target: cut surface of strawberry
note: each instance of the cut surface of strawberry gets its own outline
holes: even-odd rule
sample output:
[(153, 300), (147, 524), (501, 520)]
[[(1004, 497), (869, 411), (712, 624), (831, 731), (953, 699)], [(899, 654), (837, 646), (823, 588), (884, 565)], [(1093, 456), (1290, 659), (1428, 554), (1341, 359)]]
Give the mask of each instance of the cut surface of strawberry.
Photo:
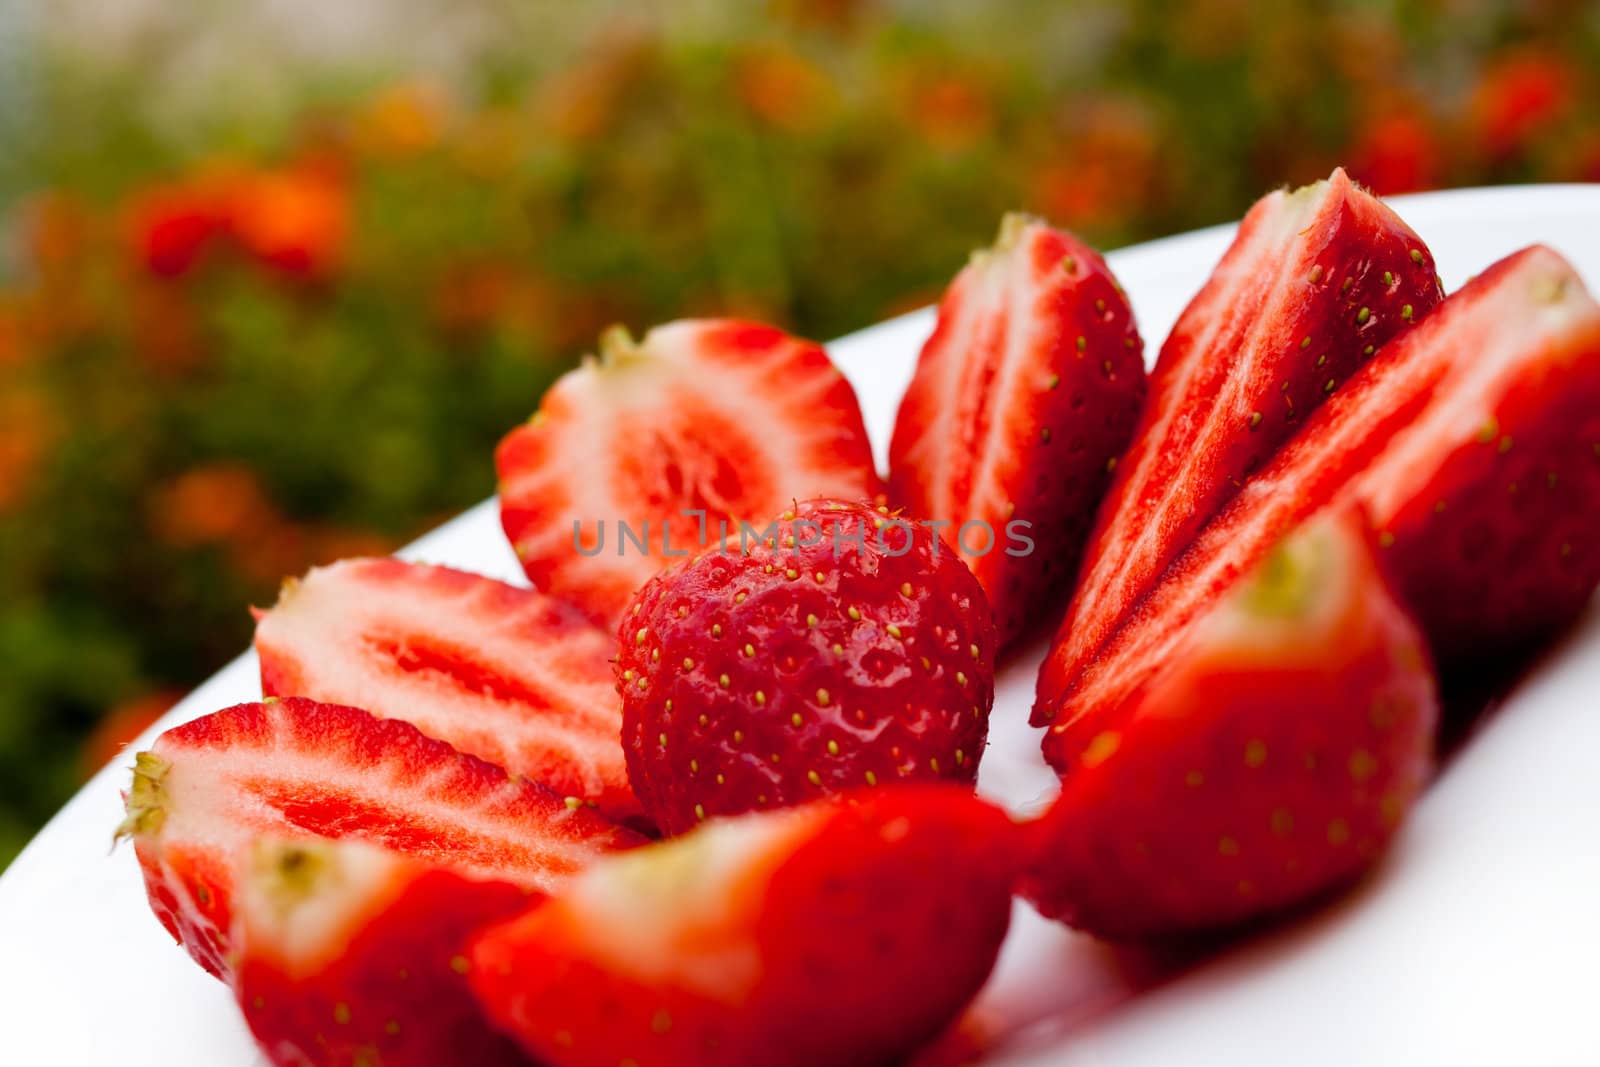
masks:
[(1047, 666), (1054, 689), (1070, 682), (1203, 526), (1304, 421), (1386, 342), (1426, 316), (1442, 297), (1432, 256), (1419, 237), (1386, 206), (1336, 170), (1329, 180), (1263, 198), (1247, 214), (1231, 247), (1169, 334), (1150, 378), (1150, 396), (1128, 452), (1121, 460), (1085, 555), (1080, 581)]
[(1439, 703), (1423, 637), (1393, 594), (1376, 561), (1377, 546), (1357, 514), (1328, 510), (1292, 534), (1194, 622), (1148, 678), (1119, 704), (1100, 706), (1056, 734), (1063, 791), (1035, 828), (1036, 853), (1023, 889), (1042, 911), (1099, 936), (1135, 939), (1209, 932), (1278, 912), (1344, 884), (1364, 871), (1380, 853), (1427, 780)]
[(290, 698), (225, 709), (169, 730), (138, 756), (120, 835), (133, 838), (154, 914), (204, 968), (227, 978), (232, 895), (244, 848), (261, 835), (360, 840), (479, 877), (506, 880), (530, 889), (551, 889), (600, 854), (643, 840), (588, 808), (421, 733), (406, 721), (380, 719), (359, 709)]
[(1011, 885), (1021, 856), (1016, 829), (1004, 815), (956, 786), (923, 785), (868, 791), (850, 798), (708, 822), (687, 835), (597, 865), (526, 915), (481, 934), (472, 949), (472, 986), (495, 1024), (518, 1039), (531, 1056), (554, 1067), (775, 1065), (864, 1065), (894, 1062), (942, 1030), (980, 987), (993, 965), (1009, 921)]
[(616, 672), (624, 707), (623, 741), (631, 777), (647, 815), (666, 833), (681, 833), (706, 817), (798, 803), (847, 788), (929, 777), (973, 782), (984, 746), (994, 691), (995, 632), (982, 589), (967, 568), (930, 528), (860, 502), (804, 501), (772, 522), (763, 539), (731, 543), (661, 573), (640, 591), (620, 628)]
[(490, 1028), (467, 985), (466, 943), (479, 928), (513, 917), (529, 906), (529, 892), (508, 882), (476, 880), (384, 850), (351, 841), (262, 839), (256, 843), (242, 872), (234, 934), (238, 960), (234, 982), (235, 996), (263, 1055), (276, 1067), (380, 1065), (386, 1067), (518, 1067), (529, 1064), (513, 1041)]
[(655, 328), (637, 343), (619, 328), (603, 335), (599, 352), (551, 386), (533, 419), (504, 437), (496, 455), (503, 526), (532, 584), (573, 603), (596, 621), (613, 627), (634, 591), (664, 564), (721, 540), (721, 523), (736, 533), (738, 520), (764, 520), (796, 500), (817, 496), (870, 499), (881, 490), (855, 394), (821, 347), (765, 326), (727, 320), (687, 320)]
[(385, 558), (350, 560), (311, 570), (303, 579), (286, 583), (278, 604), (257, 616), (255, 641), (266, 696), (297, 696), (363, 708), (383, 717), (408, 720), (430, 736), (546, 785), (560, 794), (594, 802), (608, 815), (622, 820), (639, 815), (628, 781), (620, 741), (621, 709), (611, 678), (615, 639), (567, 605), (545, 594), (456, 570)]
[[(1016, 214), (1005, 217), (996, 245), (975, 255), (948, 288), (899, 410), (890, 452), (890, 498), (916, 517), (936, 520), (984, 588), (995, 614), (1002, 649), (1059, 607), (1113, 466), (1126, 447), (1144, 399), (1145, 379), (1141, 342), (1127, 299), (1101, 256), (1076, 238), (1039, 220)], [(1006, 532), (1015, 523), (1030, 543), (1013, 542)]]
[[(1170, 653), (1192, 619), (1300, 521), (1326, 504), (1362, 507), (1378, 529), (1383, 561), (1422, 626), (1443, 669), (1473, 656), (1503, 655), (1572, 621), (1600, 583), (1600, 310), (1568, 263), (1547, 248), (1536, 246), (1504, 258), (1469, 283), (1357, 374), (1204, 530), (1074, 683), (1045, 663), (1035, 717), (1061, 726), (1101, 705), (1115, 705)], [(1060, 767), (1057, 732), (1046, 733), (1045, 754)]]

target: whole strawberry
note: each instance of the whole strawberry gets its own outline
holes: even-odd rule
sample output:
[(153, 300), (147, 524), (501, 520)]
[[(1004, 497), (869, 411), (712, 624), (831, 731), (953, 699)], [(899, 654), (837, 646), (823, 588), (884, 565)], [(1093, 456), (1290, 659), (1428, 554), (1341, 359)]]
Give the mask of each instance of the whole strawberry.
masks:
[(617, 680), (623, 703), (623, 740), (631, 782), (646, 813), (667, 833), (679, 833), (706, 817), (803, 802), (844, 788), (923, 778), (975, 779), (993, 697), (994, 624), (984, 593), (966, 566), (927, 526), (863, 504), (820, 500), (802, 503), (765, 527), (731, 530), (725, 543), (653, 578), (638, 592), (621, 625)]

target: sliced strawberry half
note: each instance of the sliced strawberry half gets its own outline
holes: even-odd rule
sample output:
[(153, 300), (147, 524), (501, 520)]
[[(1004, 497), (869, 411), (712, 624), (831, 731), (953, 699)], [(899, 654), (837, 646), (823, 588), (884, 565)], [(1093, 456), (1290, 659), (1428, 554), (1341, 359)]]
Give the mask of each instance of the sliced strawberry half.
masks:
[(229, 935), (236, 870), (247, 845), (262, 835), (360, 840), (452, 868), (469, 876), (505, 880), (530, 889), (548, 890), (603, 852), (634, 845), (643, 839), (573, 800), (426, 736), (409, 723), (378, 718), (359, 709), (291, 698), (228, 708), (167, 731), (138, 756), (120, 835), (133, 838), (154, 914), (204, 968), (224, 979), (230, 974)]
[(523, 917), (485, 932), (472, 948), (473, 986), (490, 1017), (540, 1062), (559, 1067), (774, 1065), (874, 1065), (897, 1060), (941, 1030), (975, 993), (991, 970), (1009, 921), (1011, 886), (1021, 857), (1016, 829), (1002, 813), (955, 786), (904, 786), (789, 809), (708, 822), (686, 835), (596, 866)]
[(1245, 217), (1233, 244), (1165, 341), (1150, 380), (1150, 397), (1131, 446), (1118, 469), (1085, 556), (1080, 582), (1046, 667), (1051, 689), (1069, 683), (1205, 523), (1308, 417), (1386, 342), (1426, 315), (1442, 297), (1431, 254), (1418, 236), (1387, 207), (1336, 170), (1329, 179), (1292, 192), (1277, 191), (1260, 200)]
[(1306, 901), (1358, 876), (1381, 852), (1428, 778), (1438, 700), (1423, 638), (1381, 574), (1367, 528), (1355, 513), (1328, 511), (1291, 535), (1204, 612), (1143, 682), (1120, 703), (1100, 705), (1056, 734), (1064, 773), (1061, 795), (1036, 827), (1037, 852), (1023, 887), (1040, 910), (1100, 936), (1134, 939), (1197, 933), (1239, 924)]
[[(1501, 260), (1453, 295), (1421, 325), (1386, 348), (1342, 389), (1200, 535), (1074, 683), (1048, 661), (1041, 675), (1035, 717), (1062, 727), (1096, 707), (1117, 704), (1171, 653), (1196, 615), (1303, 518), (1328, 503), (1363, 507), (1379, 529), (1384, 561), (1422, 625), (1442, 668), (1476, 657), (1501, 655), (1566, 625), (1585, 607), (1600, 579), (1600, 310), (1568, 263), (1547, 248), (1535, 246)], [(1046, 756), (1065, 767), (1056, 730), (1045, 739)]]
[(304, 696), (323, 702), (358, 706), (384, 717), (410, 721), (428, 735), (546, 785), (561, 794), (595, 802), (609, 816), (624, 819), (640, 814), (627, 779), (620, 739), (621, 707), (610, 676), (616, 641), (569, 606), (545, 594), (460, 571), (385, 558), (351, 560), (312, 570), (305, 578), (286, 583), (276, 606), (258, 614), (255, 646), (260, 658), (263, 690), (269, 696)]
[[(891, 497), (918, 518), (937, 522), (984, 588), (994, 611), (1002, 648), (1055, 608), (1076, 570), (1085, 538), (1115, 462), (1126, 447), (1144, 399), (1145, 381), (1141, 343), (1128, 301), (1102, 258), (1089, 246), (1039, 220), (1008, 214), (993, 249), (975, 254), (945, 292), (934, 332), (922, 350), (914, 377), (901, 403), (890, 452)], [(1030, 547), (1009, 533), (1025, 535)]]
[(233, 984), (238, 1003), (264, 1057), (278, 1067), (381, 1065), (387, 1067), (519, 1067), (528, 1063), (514, 1043), (489, 1027), (467, 985), (467, 938), (484, 926), (513, 917), (529, 905), (529, 892), (508, 882), (476, 880), (381, 849), (353, 842), (266, 838), (256, 844), (242, 872), (233, 934), (238, 960)]
[(553, 385), (530, 422), (512, 431), (501, 443), (496, 456), (503, 527), (533, 585), (572, 602), (597, 622), (614, 627), (634, 590), (671, 559), (716, 542), (741, 520), (763, 521), (795, 500), (823, 496), (862, 500), (881, 490), (855, 394), (821, 347), (765, 326), (726, 320), (693, 320), (657, 327), (636, 343), (619, 327), (601, 336), (600, 353)]

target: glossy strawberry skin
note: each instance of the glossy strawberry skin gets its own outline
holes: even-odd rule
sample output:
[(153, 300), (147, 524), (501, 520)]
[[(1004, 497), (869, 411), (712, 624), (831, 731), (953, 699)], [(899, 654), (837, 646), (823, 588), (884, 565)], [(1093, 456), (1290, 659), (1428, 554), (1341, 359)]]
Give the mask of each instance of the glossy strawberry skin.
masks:
[[(1437, 655), (1450, 667), (1469, 667), (1480, 658), (1516, 652), (1553, 637), (1582, 613), (1600, 582), (1600, 308), (1581, 334), (1570, 340), (1564, 369), (1533, 374), (1511, 386), (1495, 404), (1495, 415), (1434, 468), (1425, 485), (1386, 510), (1384, 562), (1418, 615)], [(1360, 492), (1380, 501), (1383, 487), (1369, 474)]]
[[(1364, 509), (1378, 529), (1383, 558), (1403, 598), (1424, 629), (1442, 671), (1513, 653), (1569, 624), (1589, 601), (1600, 579), (1600, 328), (1600, 310), (1568, 263), (1547, 248), (1535, 246), (1502, 259), (1452, 296), (1414, 330), (1387, 347), (1321, 410), (1201, 533), (1082, 672), (1068, 685), (1047, 666), (1041, 673), (1034, 717), (1057, 725), (1123, 699), (1167, 654), (1186, 626), (1295, 525), (1328, 503)], [(1046, 732), (1045, 757), (1063, 768), (1054, 733)]]
[(243, 849), (261, 835), (359, 840), (484, 877), (512, 881), (529, 888), (548, 889), (601, 853), (638, 844), (642, 839), (581, 805), (574, 807), (546, 788), (427, 737), (407, 722), (380, 719), (359, 709), (291, 698), (224, 709), (168, 731), (139, 756), (120, 834), (133, 840), (154, 915), (203, 968), (226, 981), (231, 972), (229, 935), (236, 875)]
[[(553, 1067), (597, 1067), (632, 1061), (640, 1067), (837, 1064), (841, 1067), (894, 1062), (939, 1032), (979, 989), (993, 965), (1010, 916), (1010, 888), (1020, 860), (1020, 835), (1004, 815), (955, 786), (926, 784), (865, 791), (792, 809), (713, 821), (678, 839), (639, 851), (633, 863), (603, 866), (524, 917), (481, 934), (473, 949), (473, 986), (496, 1025), (517, 1036), (531, 1055)], [(650, 939), (631, 938), (606, 923), (613, 907), (652, 925)]]
[(560, 794), (593, 802), (610, 817), (628, 821), (640, 813), (627, 780), (619, 738), (621, 713), (610, 674), (615, 640), (571, 607), (547, 595), (458, 570), (385, 558), (340, 561), (286, 584), (277, 606), (257, 615), (255, 642), (266, 696), (303, 696), (324, 702), (359, 706), (381, 716), (409, 721), (430, 736), (544, 784)]
[[(1055, 612), (1077, 567), (1085, 538), (1116, 461), (1126, 447), (1146, 393), (1142, 346), (1128, 301), (1101, 256), (1078, 239), (1039, 220), (1011, 214), (1003, 223), (999, 240), (958, 274), (943, 297), (935, 327), (900, 406), (890, 451), (890, 498), (913, 515), (949, 523), (944, 534), (982, 584), (994, 610), (1002, 650)], [(1014, 556), (992, 545), (1012, 522), (1023, 523), (1033, 550)]]
[[(515, 1044), (488, 1026), (467, 985), (465, 945), (479, 929), (515, 915), (530, 905), (529, 892), (508, 882), (471, 880), (451, 871), (380, 852), (368, 859), (381, 872), (351, 885), (350, 862), (336, 853), (363, 847), (350, 844), (268, 842), (257, 847), (256, 866), (264, 860), (282, 869), (282, 883), (257, 890), (248, 880), (234, 934), (239, 956), (234, 983), (236, 998), (263, 1055), (277, 1067), (366, 1067), (519, 1067), (528, 1063)], [(309, 929), (289, 897), (308, 895), (359, 897), (338, 903), (350, 912), (330, 932)], [(338, 881), (316, 887), (317, 874), (305, 868), (320, 864), (343, 864)], [(328, 900), (303, 900), (303, 912), (328, 907)], [(310, 881), (312, 888), (296, 889), (292, 884)]]
[(1309, 417), (1384, 345), (1426, 316), (1442, 297), (1431, 253), (1419, 237), (1382, 203), (1354, 186), (1340, 169), (1328, 180), (1291, 193), (1278, 191), (1259, 201), (1245, 217), (1234, 243), (1167, 337), (1150, 378), (1150, 396), (1127, 453), (1120, 462), (1085, 555), (1080, 582), (1045, 666), (1047, 688), (1069, 686), (1118, 625), (1206, 523)]
[(1101, 937), (1134, 939), (1191, 935), (1236, 926), (1315, 898), (1359, 876), (1378, 856), (1429, 777), (1438, 701), (1423, 639), (1378, 568), (1376, 547), (1358, 516), (1325, 512), (1196, 622), (1154, 674), (1122, 704), (1102, 707), (1056, 730), (1063, 791), (1035, 829), (1035, 860), (1022, 885), (1041, 911)]
[[(763, 520), (796, 500), (816, 496), (875, 497), (881, 490), (855, 393), (821, 347), (766, 326), (731, 320), (684, 320), (656, 328), (636, 343), (618, 328), (601, 337), (601, 352), (551, 386), (534, 417), (502, 439), (496, 454), (502, 525), (532, 584), (577, 606), (598, 624), (613, 628), (636, 589), (678, 553), (698, 550), (716, 539), (720, 523)], [(625, 522), (637, 541), (625, 541), (618, 524)]]
[(911, 778), (975, 779), (993, 699), (994, 627), (981, 589), (965, 565), (925, 527), (862, 504), (810, 500), (777, 520), (769, 541), (748, 537), (746, 553), (736, 541), (665, 572), (642, 588), (620, 629), (616, 679), (624, 710), (623, 738), (631, 779), (646, 813), (667, 833), (683, 832), (704, 817), (801, 802), (841, 789)]

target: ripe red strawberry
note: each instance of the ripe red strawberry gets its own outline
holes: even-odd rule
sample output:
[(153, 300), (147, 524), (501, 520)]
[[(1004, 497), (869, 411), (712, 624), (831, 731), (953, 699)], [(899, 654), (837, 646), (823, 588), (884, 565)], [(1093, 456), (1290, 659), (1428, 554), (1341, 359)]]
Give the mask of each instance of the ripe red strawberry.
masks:
[(1182, 639), (1125, 699), (1096, 706), (1056, 735), (1063, 792), (1036, 828), (1036, 857), (1023, 886), (1042, 911), (1102, 937), (1131, 938), (1191, 933), (1238, 924), (1301, 902), (1356, 877), (1374, 860), (1427, 780), (1438, 701), (1422, 637), (1382, 579), (1365, 526), (1354, 513), (1326, 512), (1292, 535), (1186, 628)]
[(1233, 245), (1172, 329), (1150, 379), (1151, 395), (1128, 453), (1120, 463), (1085, 556), (1080, 582), (1046, 669), (1052, 689), (1069, 683), (1206, 522), (1325, 399), (1385, 343), (1428, 313), (1442, 296), (1431, 255), (1418, 236), (1381, 202), (1354, 186), (1340, 169), (1329, 179), (1290, 193), (1278, 191), (1260, 200), (1245, 217)]
[(611, 677), (616, 641), (572, 608), (547, 595), (460, 571), (385, 558), (352, 560), (313, 570), (303, 579), (286, 583), (277, 606), (257, 615), (255, 646), (260, 658), (263, 690), (269, 696), (299, 695), (325, 702), (358, 706), (379, 715), (411, 722), (426, 734), (541, 783), (564, 795), (594, 801), (608, 816), (626, 819), (640, 812), (628, 784), (620, 741), (621, 711)]
[(515, 1044), (489, 1027), (468, 987), (467, 938), (486, 925), (511, 918), (529, 907), (528, 891), (504, 881), (478, 881), (384, 850), (352, 842), (267, 840), (259, 841), (242, 873), (233, 935), (239, 957), (234, 982), (236, 998), (265, 1058), (277, 1067), (452, 1067), (518, 1067), (527, 1063)]
[[(1005, 218), (995, 247), (975, 255), (950, 285), (899, 411), (890, 453), (891, 497), (917, 517), (949, 522), (944, 535), (977, 577), (992, 604), (1002, 649), (1059, 606), (1067, 583), (1075, 576), (1085, 537), (1114, 465), (1127, 445), (1144, 398), (1145, 380), (1141, 342), (1125, 295), (1099, 254), (1079, 240), (1036, 219), (1014, 214)], [(1013, 524), (1033, 542), (1031, 553), (1012, 555), (1004, 532)]]
[(880, 488), (854, 392), (820, 347), (765, 326), (725, 320), (695, 320), (658, 327), (637, 344), (619, 327), (602, 335), (599, 359), (590, 358), (551, 387), (531, 421), (508, 434), (497, 451), (502, 523), (532, 584), (575, 604), (596, 621), (613, 627), (638, 586), (673, 558), (720, 541), (720, 523), (763, 520), (796, 500), (815, 496), (872, 497)]
[(823, 500), (803, 503), (760, 531), (747, 526), (743, 549), (738, 539), (660, 574), (642, 589), (621, 626), (616, 672), (624, 710), (623, 741), (632, 782), (646, 813), (667, 833), (683, 832), (705, 817), (804, 801), (849, 787), (912, 778), (975, 779), (993, 697), (994, 629), (981, 588), (962, 562), (926, 527), (862, 504)]
[(674, 1067), (868, 1065), (895, 1062), (941, 1030), (985, 982), (1006, 931), (1019, 850), (1016, 829), (1003, 814), (955, 787), (922, 785), (860, 792), (848, 803), (829, 801), (709, 823), (684, 836), (595, 866), (526, 916), (481, 934), (471, 952), (473, 987), (492, 1020), (550, 1067)]
[(133, 838), (152, 909), (171, 934), (211, 973), (227, 979), (235, 871), (247, 845), (263, 835), (361, 840), (479, 877), (499, 879), (545, 891), (601, 853), (643, 840), (581, 805), (422, 734), (409, 723), (378, 718), (359, 709), (290, 698), (228, 708), (162, 733), (149, 751), (139, 753), (119, 835)]
[[(1568, 263), (1538, 245), (1503, 259), (1468, 284), (1414, 330), (1387, 347), (1340, 391), (1200, 535), (1074, 683), (1049, 661), (1041, 675), (1035, 717), (1063, 724), (1099, 706), (1117, 704), (1171, 651), (1194, 616), (1306, 516), (1329, 502), (1365, 508), (1380, 533), (1384, 562), (1425, 632), (1442, 667), (1511, 650), (1556, 631), (1582, 611), (1600, 580), (1600, 310)], [(1047, 734), (1045, 755), (1062, 766), (1054, 734)]]

